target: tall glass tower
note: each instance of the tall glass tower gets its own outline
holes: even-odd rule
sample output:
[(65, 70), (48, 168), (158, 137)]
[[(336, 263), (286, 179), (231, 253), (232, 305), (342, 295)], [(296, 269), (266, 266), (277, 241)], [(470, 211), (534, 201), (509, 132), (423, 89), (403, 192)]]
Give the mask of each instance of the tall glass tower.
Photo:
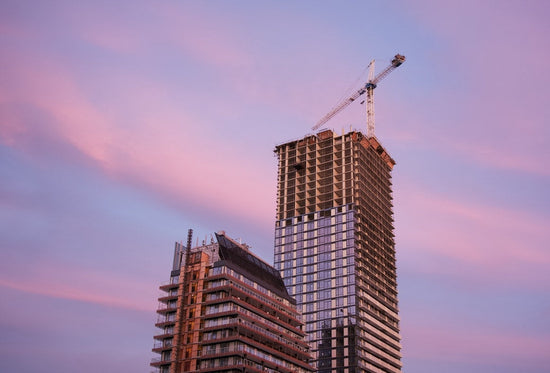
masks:
[(280, 145), (275, 148), (278, 159), (278, 180), (274, 267), (279, 270), (291, 296), (295, 298), (304, 318), (313, 357), (313, 366), (321, 373), (401, 372), (401, 362), (392, 202), (391, 171), (395, 163), (375, 137), (368, 138), (360, 132), (352, 131), (340, 136), (328, 130)]

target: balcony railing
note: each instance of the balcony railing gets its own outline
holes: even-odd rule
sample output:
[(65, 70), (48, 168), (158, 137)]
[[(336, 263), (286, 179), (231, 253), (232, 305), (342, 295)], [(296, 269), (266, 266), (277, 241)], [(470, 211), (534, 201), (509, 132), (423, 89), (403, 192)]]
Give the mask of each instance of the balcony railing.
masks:
[(212, 321), (208, 323), (205, 323), (204, 328), (208, 328), (217, 327), (234, 324), (242, 325), (249, 329), (253, 330), (258, 334), (276, 341), (282, 345), (287, 346), (295, 350), (305, 353), (309, 352), (308, 348), (305, 346), (295, 342), (288, 338), (285, 338), (268, 330), (264, 327), (259, 326), (256, 324), (236, 317), (234, 318), (225, 318), (218, 321)]
[[(278, 330), (288, 335), (293, 338), (300, 340), (303, 336), (294, 332), (275, 323), (264, 317), (259, 316), (259, 315), (244, 308), (234, 303), (228, 303), (223, 303), (223, 306), (218, 307), (218, 309), (207, 307), (205, 315), (214, 315), (220, 313), (234, 311), (238, 312), (266, 324), (270, 327)], [(232, 299), (228, 296), (225, 296), (229, 302)]]
[(159, 324), (169, 322), (175, 322), (176, 318), (176, 313), (172, 313), (172, 314), (163, 315), (159, 315), (159, 316), (156, 321), (156, 324)]
[(170, 355), (166, 357), (155, 357), (151, 359), (151, 364), (159, 365), (165, 363), (170, 363), (171, 361)]
[(236, 282), (231, 283), (226, 285), (223, 285), (216, 287), (209, 288), (208, 290), (213, 292), (214, 290), (221, 289), (228, 286), (235, 288), (241, 291), (246, 294), (258, 299), (263, 303), (289, 316), (289, 319), (293, 319), (300, 322), (292, 316), (291, 317), (292, 311), (296, 312), (296, 311), (288, 308), (277, 302), (273, 301), (257, 292), (250, 289)]
[(171, 348), (172, 346), (172, 340), (166, 340), (162, 341), (156, 341), (154, 344), (154, 349), (163, 348)]

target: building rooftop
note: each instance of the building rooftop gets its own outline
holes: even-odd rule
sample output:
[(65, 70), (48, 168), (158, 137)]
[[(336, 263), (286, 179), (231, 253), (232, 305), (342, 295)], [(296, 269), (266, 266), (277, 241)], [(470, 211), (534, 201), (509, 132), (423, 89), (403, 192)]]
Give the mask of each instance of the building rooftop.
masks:
[(220, 261), (214, 264), (214, 266), (222, 265), (226, 265), (240, 272), (272, 292), (294, 304), (296, 304), (295, 300), (289, 295), (282, 279), (278, 271), (270, 265), (266, 263), (254, 255), (242, 244), (236, 242), (228, 237), (222, 232), (215, 234), (219, 245), (219, 251)]

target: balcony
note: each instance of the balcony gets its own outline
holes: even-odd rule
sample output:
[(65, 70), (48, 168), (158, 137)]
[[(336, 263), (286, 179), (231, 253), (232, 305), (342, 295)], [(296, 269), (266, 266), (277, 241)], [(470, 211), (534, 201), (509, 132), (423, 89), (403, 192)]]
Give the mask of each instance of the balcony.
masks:
[(174, 324), (176, 319), (176, 313), (171, 313), (173, 314), (159, 315), (158, 317), (155, 324), (156, 327), (160, 327), (162, 328), (168, 324)]
[(173, 344), (173, 340), (171, 339), (165, 339), (167, 340), (159, 341), (155, 341), (152, 351), (155, 352), (159, 353), (164, 350), (168, 350), (172, 349)]
[[(283, 322), (289, 323), (294, 326), (298, 326), (302, 323), (292, 315), (293, 311), (287, 308), (287, 306), (279, 302), (264, 296), (260, 293), (254, 290), (252, 290), (236, 282), (235, 282), (221, 286), (207, 289), (208, 292), (223, 291), (232, 292), (232, 296), (243, 299), (247, 299), (246, 303), (261, 309), (263, 308), (263, 312), (269, 313), (273, 317), (278, 318)], [(208, 305), (212, 298), (207, 297), (204, 305)], [(228, 296), (224, 296), (225, 299)]]
[(152, 366), (159, 367), (159, 366), (171, 364), (172, 360), (171, 361), (170, 357), (162, 358), (164, 357), (154, 357), (156, 358), (152, 358), (151, 361), (150, 365)]
[(158, 297), (158, 301), (161, 302), (167, 302), (171, 300), (176, 300), (178, 297), (177, 291), (175, 294), (162, 294)]
[(159, 289), (163, 291), (168, 292), (172, 289), (174, 289), (178, 288), (179, 284), (176, 282), (177, 283), (170, 282), (166, 282), (162, 284), (161, 284), (159, 288)]
[(177, 309), (177, 303), (175, 302), (163, 303), (161, 302), (158, 307), (157, 312), (159, 314), (165, 314), (171, 312), (175, 312)]

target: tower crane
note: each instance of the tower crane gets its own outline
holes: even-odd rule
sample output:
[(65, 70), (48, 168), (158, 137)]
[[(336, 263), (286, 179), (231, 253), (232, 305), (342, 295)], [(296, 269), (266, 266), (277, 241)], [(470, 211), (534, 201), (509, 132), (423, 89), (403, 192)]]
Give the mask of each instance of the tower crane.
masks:
[(379, 82), (383, 79), (392, 71), (401, 65), (405, 60), (405, 56), (398, 54), (396, 54), (390, 65), (377, 75), (374, 77), (374, 60), (370, 62), (368, 80), (365, 85), (351, 96), (341, 101), (328, 113), (316, 123), (317, 124), (311, 128), (315, 131), (321, 127), (338, 113), (366, 92), (367, 94), (366, 102), (367, 132), (367, 138), (374, 137), (375, 125), (374, 98), (374, 90)]

